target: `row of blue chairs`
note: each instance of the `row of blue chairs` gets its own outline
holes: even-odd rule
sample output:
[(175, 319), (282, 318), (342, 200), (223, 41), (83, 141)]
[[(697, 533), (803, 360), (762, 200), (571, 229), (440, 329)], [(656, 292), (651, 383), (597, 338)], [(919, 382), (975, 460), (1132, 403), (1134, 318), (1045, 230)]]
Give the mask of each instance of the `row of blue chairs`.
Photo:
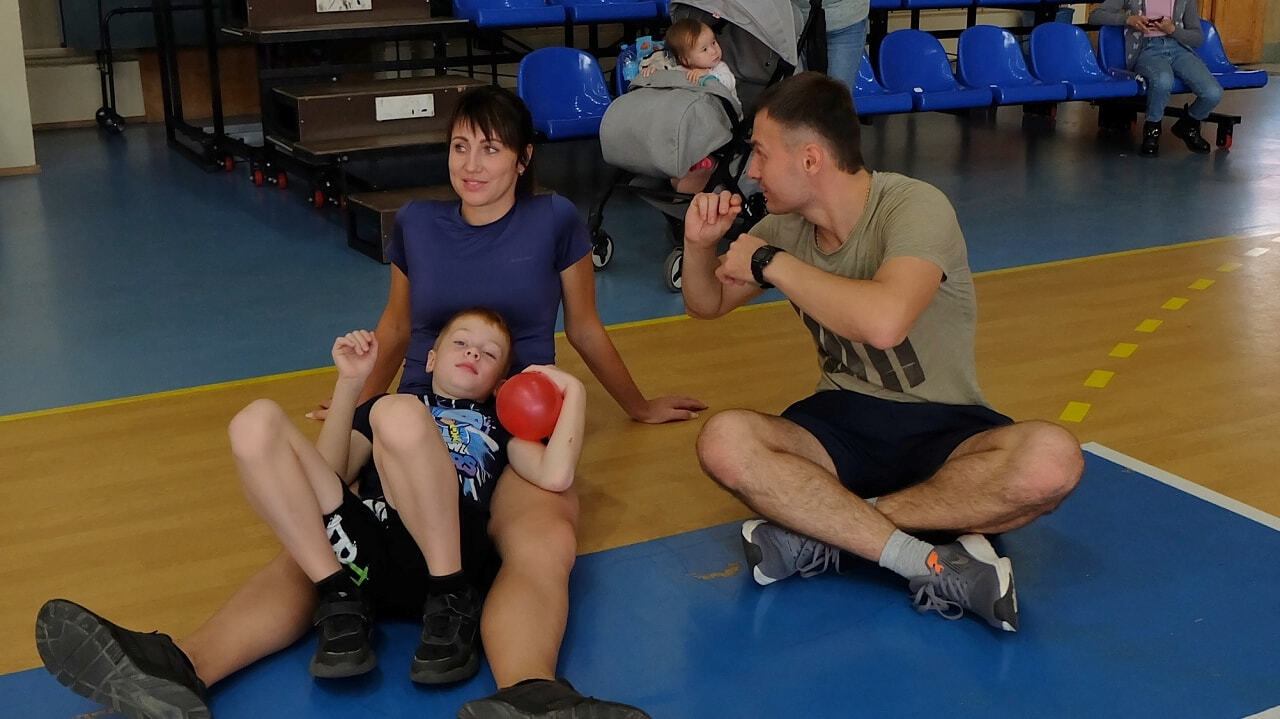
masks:
[[(1100, 63), (1086, 34), (1078, 27), (1063, 23), (1045, 23), (1032, 30), (1029, 66), (1014, 35), (999, 27), (980, 25), (968, 28), (960, 35), (955, 70), (939, 39), (919, 30), (903, 29), (888, 34), (881, 43), (878, 78), (865, 52), (852, 93), (860, 115), (870, 115), (1076, 100), (1138, 97), (1146, 91), (1134, 74), (1124, 69), (1123, 29), (1105, 26), (1099, 34)], [(520, 61), (517, 79), (518, 92), (530, 107), (536, 130), (551, 140), (595, 135), (612, 96), (596, 59), (587, 53), (568, 47), (550, 47), (532, 51)], [(1225, 89), (1259, 87), (1267, 83), (1266, 71), (1240, 70), (1228, 60), (1213, 23), (1201, 20), (1206, 41), (1196, 51)]]
[(567, 22), (580, 24), (645, 20), (669, 17), (669, 0), (454, 0), (454, 16), (469, 20), (480, 28), (507, 28), (563, 25)]
[[(455, 15), (469, 20), (481, 28), (501, 28), (561, 25), (565, 23), (595, 23), (653, 19), (657, 17), (669, 18), (669, 0), (455, 0), (454, 9)], [(1028, 6), (1065, 4), (1067, 0), (956, 0), (871, 0), (871, 8), (884, 11), (947, 8), (956, 8), (1021, 5)]]
[(886, 10), (901, 10), (950, 8), (987, 7), (1034, 6), (1043, 4), (1052, 5), (1062, 5), (1069, 4), (1069, 0), (1002, 0), (871, 0), (870, 5), (872, 9)]
[[(1145, 88), (1134, 74), (1125, 70), (1122, 27), (1103, 27), (1100, 36), (1101, 63), (1083, 29), (1066, 23), (1044, 23), (1031, 31), (1029, 67), (1018, 42), (1006, 29), (978, 24), (965, 30), (959, 38), (955, 71), (938, 38), (919, 30), (903, 29), (887, 34), (880, 47), (878, 79), (865, 53), (854, 89), (855, 104), (861, 115), (983, 107), (1001, 105), (1133, 97), (1145, 94)], [(1197, 52), (1224, 88), (1259, 87), (1267, 83), (1266, 72), (1241, 70), (1227, 60), (1220, 38), (1211, 22), (1201, 20), (1206, 39)], [(1186, 87), (1175, 87), (1175, 92), (1186, 92)]]

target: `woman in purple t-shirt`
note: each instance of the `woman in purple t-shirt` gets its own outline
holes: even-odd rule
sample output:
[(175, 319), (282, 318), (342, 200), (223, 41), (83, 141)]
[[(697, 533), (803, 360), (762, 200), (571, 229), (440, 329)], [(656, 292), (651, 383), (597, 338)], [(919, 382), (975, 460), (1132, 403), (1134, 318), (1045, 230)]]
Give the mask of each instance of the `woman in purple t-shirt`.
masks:
[[(646, 398), (637, 387), (603, 327), (595, 305), (594, 274), (585, 227), (569, 202), (555, 195), (531, 195), (532, 122), (526, 106), (511, 92), (486, 86), (464, 93), (452, 120), (449, 163), (451, 183), (461, 200), (451, 203), (411, 203), (397, 217), (397, 236), (387, 251), (392, 259), (389, 299), (375, 331), (380, 352), (360, 398), (365, 401), (384, 393), (401, 365), (405, 365), (400, 391), (413, 394), (430, 385), (423, 362), (444, 321), (463, 307), (484, 306), (497, 310), (509, 323), (514, 343), (515, 372), (530, 364), (553, 364), (555, 317), (563, 303), (566, 337), (607, 391), (633, 420), (650, 423), (692, 419), (705, 405), (687, 397)], [(575, 560), (578, 500), (572, 489), (559, 493), (540, 489), (507, 469), (493, 492), (489, 530), (503, 562), (483, 607), (481, 634), (499, 693), (466, 704), (462, 716), (535, 717), (576, 706), (593, 716), (637, 719), (648, 716), (636, 708), (584, 697), (554, 674), (567, 620), (569, 574)], [(176, 696), (188, 716), (206, 716), (205, 689), (252, 662), (289, 646), (310, 628), (317, 589), (284, 551), (243, 585), (215, 615), (176, 645), (167, 635), (131, 633), (86, 610), (80, 620), (105, 630), (94, 634), (120, 649), (92, 655), (114, 658), (99, 671), (76, 672), (79, 686), (95, 698), (123, 696), (138, 706), (170, 706)], [(433, 422), (419, 401), (411, 421), (378, 423), (379, 440), (412, 435)], [(378, 461), (412, 461), (411, 449), (396, 457), (388, 449)], [(414, 405), (387, 397), (399, 410)]]
[[(594, 272), (586, 228), (569, 201), (559, 196), (531, 194), (532, 121), (523, 103), (511, 92), (486, 86), (464, 94), (451, 122), (448, 171), (459, 202), (412, 202), (397, 214), (396, 231), (387, 253), (392, 262), (390, 297), (375, 332), (383, 351), (361, 397), (372, 398), (384, 391), (405, 358), (400, 392), (417, 393), (430, 383), (423, 362), (442, 324), (457, 311), (476, 304), (494, 309), (506, 318), (514, 339), (513, 373), (530, 364), (553, 364), (556, 313), (563, 301), (566, 337), (609, 393), (633, 420), (652, 423), (691, 419), (706, 405), (687, 397), (644, 398), (603, 327), (595, 305)], [(562, 705), (579, 697), (571, 687), (554, 679), (557, 657), (567, 619), (569, 573), (575, 559), (578, 501), (572, 490), (557, 494), (537, 488), (508, 470), (498, 482), (492, 501), (490, 531), (502, 557), (502, 567), (485, 602), (482, 623), (483, 644), (500, 693), (467, 706), (477, 716), (487, 716), (497, 703), (525, 708), (542, 704)], [(646, 715), (619, 704), (600, 716), (641, 717)], [(385, 422), (383, 431), (395, 432), (396, 422)], [(387, 446), (410, 443), (388, 440)]]

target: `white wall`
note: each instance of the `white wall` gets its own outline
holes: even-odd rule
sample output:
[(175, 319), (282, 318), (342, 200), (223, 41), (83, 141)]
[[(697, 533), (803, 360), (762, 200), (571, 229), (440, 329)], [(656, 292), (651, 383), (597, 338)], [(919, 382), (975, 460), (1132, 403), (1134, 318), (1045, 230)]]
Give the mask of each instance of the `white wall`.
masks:
[(32, 130), (22, 36), (19, 19), (18, 0), (0, 0), (0, 98), (4, 98), (0, 105), (0, 169), (34, 167), (36, 163)]
[[(61, 47), (61, 26), (58, 0), (18, 0), (19, 12), (25, 47), (29, 50)], [(81, 2), (84, 0), (71, 0), (71, 2)]]
[[(66, 62), (41, 61), (29, 63), (26, 72), (28, 85), (31, 89), (29, 98), (31, 121), (36, 127), (51, 124), (91, 121), (102, 102), (100, 75), (96, 64), (78, 59)], [(136, 60), (114, 62), (117, 113), (126, 118), (142, 118), (145, 114), (139, 66)]]

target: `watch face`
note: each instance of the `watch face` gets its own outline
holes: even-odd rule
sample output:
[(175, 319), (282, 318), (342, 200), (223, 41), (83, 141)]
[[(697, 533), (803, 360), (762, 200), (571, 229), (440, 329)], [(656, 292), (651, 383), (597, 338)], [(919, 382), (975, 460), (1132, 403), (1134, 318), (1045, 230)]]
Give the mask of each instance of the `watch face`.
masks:
[(764, 269), (773, 259), (776, 254), (781, 251), (781, 248), (770, 245), (764, 245), (756, 250), (752, 255), (751, 264), (752, 275), (757, 284), (764, 288), (774, 287), (764, 279), (762, 274)]

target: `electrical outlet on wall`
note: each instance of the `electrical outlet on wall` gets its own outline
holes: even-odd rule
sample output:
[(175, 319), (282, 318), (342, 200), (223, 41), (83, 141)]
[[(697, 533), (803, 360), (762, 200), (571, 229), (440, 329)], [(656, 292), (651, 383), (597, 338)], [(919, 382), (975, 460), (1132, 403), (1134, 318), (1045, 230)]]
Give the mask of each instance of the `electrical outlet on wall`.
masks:
[(375, 98), (375, 113), (377, 121), (384, 121), (428, 117), (435, 116), (434, 95), (430, 93), (421, 94), (380, 97)]

